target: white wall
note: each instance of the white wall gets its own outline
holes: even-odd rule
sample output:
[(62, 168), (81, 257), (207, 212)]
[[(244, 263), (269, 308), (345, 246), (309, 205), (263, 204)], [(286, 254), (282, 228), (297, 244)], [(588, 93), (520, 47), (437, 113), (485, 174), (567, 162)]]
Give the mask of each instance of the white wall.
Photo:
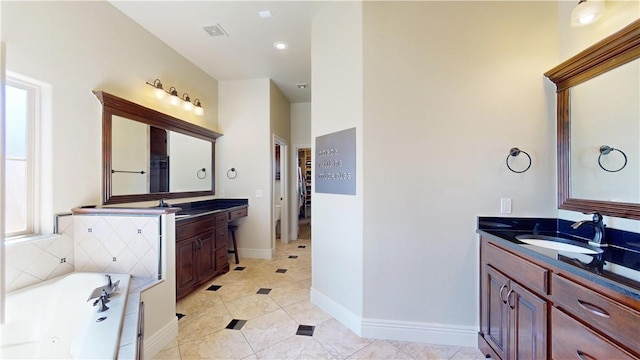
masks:
[[(285, 213), (291, 210), (286, 203), (289, 189), (293, 185), (287, 180), (288, 172), (292, 169), (289, 165), (290, 151), (291, 114), (290, 113), (291, 105), (289, 101), (272, 81), (270, 81), (270, 114), (271, 134), (277, 137), (279, 141), (283, 142), (288, 148), (280, 147), (280, 167), (281, 175), (280, 180), (273, 179), (272, 202), (274, 206), (273, 212), (276, 212), (275, 206), (279, 204), (281, 206), (280, 225), (281, 240), (288, 243), (290, 223), (286, 217)], [(272, 223), (274, 227), (272, 231), (274, 241), (276, 237), (276, 231), (275, 227), (276, 215), (272, 215)], [(275, 160), (275, 137), (274, 142), (271, 147), (274, 151), (273, 156)], [(279, 198), (283, 198), (282, 203)], [(274, 174), (275, 172), (275, 163), (274, 165)]]
[[(312, 140), (319, 136), (355, 127), (356, 131), (356, 196), (313, 193), (312, 202), (313, 225), (312, 230), (312, 281), (311, 300), (357, 333), (361, 333), (360, 325), (363, 312), (363, 215), (363, 76), (362, 72), (363, 52), (362, 2), (336, 2), (327, 4), (313, 20), (312, 29), (312, 82), (313, 88), (311, 110), (312, 117), (311, 130)], [(312, 165), (315, 166), (315, 156), (312, 156)], [(311, 190), (315, 190), (314, 181)], [(315, 143), (312, 148), (315, 152)]]
[[(49, 179), (53, 194), (53, 213), (67, 212), (75, 206), (83, 204), (99, 204), (101, 200), (101, 107), (91, 90), (102, 90), (154, 109), (217, 131), (217, 82), (106, 2), (53, 2), (2, 2), (2, 39), (6, 44), (6, 66), (8, 70), (52, 84), (53, 102), (53, 177)], [(144, 83), (155, 79), (160, 78), (166, 87), (173, 86), (201, 100), (206, 111), (203, 118), (157, 101), (153, 96), (152, 88)]]
[[(475, 231), (477, 215), (499, 215), (500, 198), (513, 198), (513, 216), (555, 216), (555, 98), (551, 84), (545, 83), (543, 73), (558, 63), (556, 3), (549, 2), (368, 2), (360, 4), (331, 4), (314, 20), (312, 43), (313, 94), (312, 103), (312, 138), (356, 125), (358, 130), (357, 141), (358, 184), (356, 197), (313, 193), (313, 286), (312, 299), (356, 331), (366, 336), (430, 342), (476, 345), (478, 321), (478, 240)], [(514, 175), (504, 164), (511, 147), (518, 147), (530, 153), (534, 163), (528, 172)], [(339, 314), (339, 308), (350, 314)]]
[[(252, 80), (219, 81), (219, 127), (224, 136), (218, 139), (216, 147), (217, 152), (218, 196), (232, 198), (249, 198), (249, 216), (243, 219), (236, 234), (240, 257), (269, 258), (273, 255), (273, 247), (271, 243), (271, 159), (270, 112), (270, 79), (256, 79)], [(226, 173), (231, 168), (235, 168), (238, 176), (234, 179), (227, 178)]]

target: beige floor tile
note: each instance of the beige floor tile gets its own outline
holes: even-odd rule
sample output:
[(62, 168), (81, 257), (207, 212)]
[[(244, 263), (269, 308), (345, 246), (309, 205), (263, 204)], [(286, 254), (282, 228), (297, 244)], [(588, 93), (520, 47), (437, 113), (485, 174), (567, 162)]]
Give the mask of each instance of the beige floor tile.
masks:
[(209, 307), (222, 304), (222, 301), (216, 291), (198, 290), (190, 294), (186, 297), (180, 300), (176, 304), (176, 312), (185, 314), (189, 314), (197, 312)]
[(328, 320), (332, 318), (331, 316), (316, 306), (312, 304), (308, 298), (306, 299), (289, 305), (283, 308), (292, 318), (300, 324), (305, 325), (317, 325)]
[(249, 320), (273, 311), (280, 309), (280, 307), (270, 296), (261, 294), (254, 294), (249, 296), (248, 296), (226, 304), (231, 316), (235, 319)]
[(296, 282), (292, 282), (287, 285), (274, 287), (268, 295), (282, 307), (298, 302), (309, 299), (310, 295), (310, 290)]
[(261, 351), (291, 336), (294, 336), (299, 326), (284, 310), (280, 309), (273, 312), (266, 314), (247, 322), (241, 330), (249, 343), (256, 352)]
[(347, 359), (359, 360), (360, 359), (364, 360), (367, 359), (406, 359), (411, 360), (413, 358), (388, 342), (383, 340), (376, 340), (351, 356)]
[(331, 355), (316, 341), (312, 337), (295, 335), (284, 340), (264, 350), (257, 353), (259, 359), (331, 359)]
[(199, 337), (210, 334), (225, 328), (229, 322), (233, 319), (226, 306), (221, 304), (206, 308), (201, 310), (201, 311), (187, 315), (178, 321), (179, 329), (178, 338), (181, 344), (184, 341), (191, 340), (192, 338)]
[(180, 346), (182, 360), (193, 359), (242, 359), (254, 354), (253, 350), (241, 332), (237, 330), (231, 330), (225, 329), (206, 336), (200, 336), (181, 343)]
[(459, 350), (458, 350), (452, 358), (451, 356), (451, 360), (483, 360), (486, 358), (485, 357), (479, 349), (474, 347), (463, 347)]
[(313, 338), (314, 337), (334, 358), (340, 359), (344, 359), (359, 351), (372, 342), (372, 340), (359, 337), (346, 327), (333, 318), (316, 326)]
[(431, 360), (450, 359), (460, 348), (459, 346), (439, 345), (418, 343), (398, 341), (389, 341), (390, 343), (404, 352), (417, 359), (427, 359)]
[(229, 303), (248, 296), (254, 295), (258, 291), (260, 287), (256, 285), (251, 281), (246, 280), (244, 281), (238, 281), (234, 283), (229, 283), (223, 284), (221, 288), (216, 291), (224, 303)]
[(310, 277), (303, 279), (298, 281), (298, 282), (309, 289), (311, 289), (312, 285), (312, 282), (311, 277)]

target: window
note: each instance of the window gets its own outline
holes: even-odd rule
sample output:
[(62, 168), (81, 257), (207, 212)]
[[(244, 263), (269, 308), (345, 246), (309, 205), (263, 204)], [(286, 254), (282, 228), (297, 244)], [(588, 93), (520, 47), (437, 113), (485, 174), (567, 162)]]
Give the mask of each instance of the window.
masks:
[(7, 76), (5, 91), (5, 182), (5, 236), (8, 238), (12, 237), (34, 235), (40, 232), (38, 217), (36, 210), (38, 206), (37, 165), (37, 131), (40, 96), (40, 86), (14, 77)]

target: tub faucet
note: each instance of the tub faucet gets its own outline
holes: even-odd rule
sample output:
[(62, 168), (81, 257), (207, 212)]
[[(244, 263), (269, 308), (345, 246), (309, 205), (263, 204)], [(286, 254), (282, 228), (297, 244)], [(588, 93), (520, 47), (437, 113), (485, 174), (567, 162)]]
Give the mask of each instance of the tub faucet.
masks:
[(108, 287), (111, 288), (113, 287), (113, 285), (111, 277), (109, 274), (105, 274), (106, 279), (107, 277), (108, 283)]
[(100, 313), (108, 310), (109, 308), (106, 304), (107, 301), (108, 303), (108, 299), (103, 295), (101, 295), (93, 304), (93, 306), (98, 306), (98, 308), (97, 312)]
[(570, 226), (574, 229), (578, 229), (584, 225), (588, 225), (592, 226), (594, 230), (594, 234), (592, 239), (588, 242), (590, 246), (601, 247), (607, 245), (602, 243), (604, 236), (604, 228), (605, 226), (603, 222), (603, 217), (598, 213), (594, 211), (592, 220), (586, 220), (578, 221)]

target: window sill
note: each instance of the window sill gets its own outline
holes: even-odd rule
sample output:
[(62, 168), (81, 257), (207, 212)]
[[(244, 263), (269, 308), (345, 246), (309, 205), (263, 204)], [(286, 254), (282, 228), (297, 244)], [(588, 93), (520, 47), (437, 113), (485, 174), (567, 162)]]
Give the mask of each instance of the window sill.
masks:
[(17, 237), (6, 238), (4, 242), (5, 246), (15, 245), (19, 244), (33, 241), (37, 241), (53, 239), (60, 237), (60, 234), (37, 234), (39, 235), (15, 236)]

